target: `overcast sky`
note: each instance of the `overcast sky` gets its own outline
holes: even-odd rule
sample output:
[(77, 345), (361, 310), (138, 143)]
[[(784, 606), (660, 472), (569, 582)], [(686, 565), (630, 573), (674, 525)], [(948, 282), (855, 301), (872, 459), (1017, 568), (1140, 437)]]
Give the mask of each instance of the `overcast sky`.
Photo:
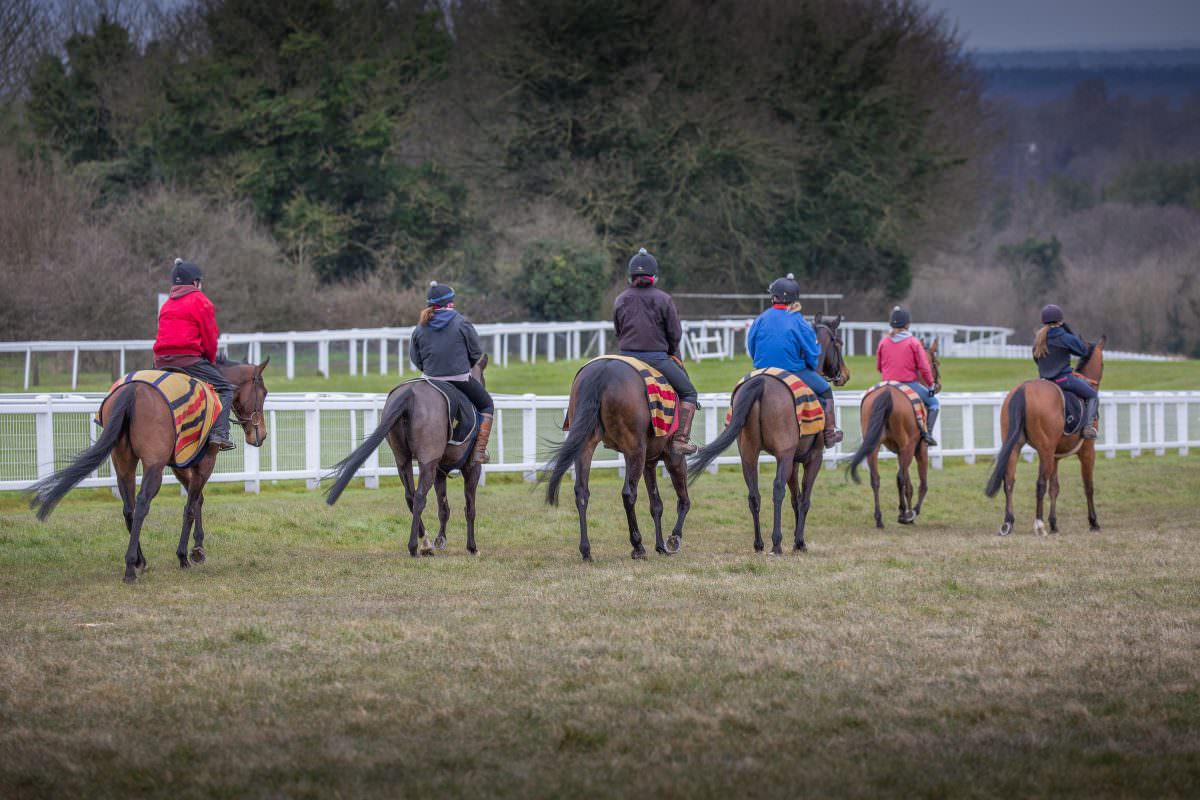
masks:
[(1176, 46), (1200, 46), (1200, 0), (926, 0), (932, 9), (945, 12), (949, 19), (957, 22), (968, 49), (987, 50), (1073, 48), (1152, 48)]

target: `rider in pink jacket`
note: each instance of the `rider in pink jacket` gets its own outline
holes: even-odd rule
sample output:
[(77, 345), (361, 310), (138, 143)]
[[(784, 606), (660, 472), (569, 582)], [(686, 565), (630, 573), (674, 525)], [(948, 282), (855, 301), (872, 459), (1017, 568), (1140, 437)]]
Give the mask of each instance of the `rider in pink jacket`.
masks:
[(895, 381), (909, 385), (921, 398), (927, 409), (927, 430), (923, 437), (930, 446), (938, 446), (931, 433), (939, 411), (938, 401), (933, 392), (935, 380), (925, 348), (908, 330), (911, 319), (909, 312), (898, 306), (893, 309), (889, 322), (892, 327), (891, 332), (881, 340), (877, 352), (877, 368), (884, 381)]

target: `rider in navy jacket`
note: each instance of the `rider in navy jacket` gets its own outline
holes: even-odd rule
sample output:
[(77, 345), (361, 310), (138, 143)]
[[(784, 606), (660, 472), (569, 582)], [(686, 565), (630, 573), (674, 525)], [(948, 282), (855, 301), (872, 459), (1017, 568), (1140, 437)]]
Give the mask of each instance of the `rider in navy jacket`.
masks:
[(825, 414), (824, 447), (832, 447), (843, 439), (843, 434), (836, 426), (834, 397), (831, 385), (819, 372), (821, 351), (815, 332), (800, 312), (799, 296), (800, 285), (790, 275), (773, 282), (769, 289), (774, 304), (756, 319), (747, 334), (747, 349), (756, 368), (777, 367), (796, 374), (821, 399)]
[(1052, 304), (1043, 307), (1041, 315), (1043, 326), (1036, 334), (1033, 355), (1040, 377), (1055, 382), (1062, 389), (1078, 396), (1086, 402), (1084, 418), (1089, 423), (1082, 432), (1083, 438), (1097, 439), (1098, 391), (1091, 384), (1075, 375), (1071, 363), (1071, 355), (1086, 357), (1092, 350), (1085, 341), (1073, 333), (1064, 322), (1064, 313), (1059, 306)]

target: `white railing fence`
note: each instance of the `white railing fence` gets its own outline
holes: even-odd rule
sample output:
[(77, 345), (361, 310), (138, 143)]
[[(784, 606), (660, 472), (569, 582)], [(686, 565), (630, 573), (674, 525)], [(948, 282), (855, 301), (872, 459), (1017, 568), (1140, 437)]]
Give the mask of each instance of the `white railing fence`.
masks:
[[(247, 491), (257, 491), (263, 481), (305, 480), (311, 488), (375, 426), (386, 396), (382, 395), (270, 394), (266, 408), (270, 437), (261, 449), (243, 446), (219, 456), (213, 482), (243, 482)], [(98, 429), (92, 421), (103, 395), (0, 395), (0, 490), (21, 490), (63, 466), (95, 440)], [(1164, 454), (1169, 448), (1183, 454), (1200, 445), (1200, 391), (1102, 392), (1099, 450), (1111, 458), (1119, 452)], [(563, 437), (559, 428), (567, 403), (566, 396), (496, 395), (497, 412), (487, 473), (518, 472), (531, 481), (546, 459), (550, 445)], [(948, 456), (971, 461), (996, 454), (1001, 443), (999, 418), (1004, 392), (940, 394), (942, 410), (935, 433), (942, 446), (932, 452), (935, 468)], [(825, 455), (831, 466), (847, 458), (859, 444), (858, 408), (862, 392), (838, 392), (837, 405), (847, 441)], [(704, 442), (713, 440), (723, 428), (728, 394), (703, 394), (692, 438)], [(378, 477), (398, 474), (386, 446), (370, 458), (359, 473), (368, 486), (378, 486)], [(116, 485), (108, 462), (81, 485), (94, 487)], [(595, 468), (620, 468), (619, 455), (602, 449), (596, 453)], [(731, 448), (716, 464), (737, 463), (736, 448)]]

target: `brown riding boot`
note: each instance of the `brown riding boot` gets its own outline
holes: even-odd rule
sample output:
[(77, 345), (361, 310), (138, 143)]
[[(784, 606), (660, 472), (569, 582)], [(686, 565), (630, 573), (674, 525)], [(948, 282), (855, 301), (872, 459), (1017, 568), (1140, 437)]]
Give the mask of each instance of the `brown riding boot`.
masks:
[(697, 446), (689, 441), (689, 437), (695, 413), (697, 408), (695, 404), (684, 402), (680, 402), (677, 408), (678, 426), (672, 437), (670, 448), (673, 453), (680, 455), (692, 455), (698, 450)]
[(825, 418), (824, 441), (825, 448), (831, 448), (843, 441), (844, 436), (843, 432), (836, 427), (835, 410), (835, 402), (831, 399), (823, 399), (822, 404)]
[(493, 415), (489, 414), (480, 414), (479, 425), (473, 453), (469, 465), (482, 464), (488, 463), (489, 459), (487, 452), (487, 447), (491, 432), (493, 421)]

